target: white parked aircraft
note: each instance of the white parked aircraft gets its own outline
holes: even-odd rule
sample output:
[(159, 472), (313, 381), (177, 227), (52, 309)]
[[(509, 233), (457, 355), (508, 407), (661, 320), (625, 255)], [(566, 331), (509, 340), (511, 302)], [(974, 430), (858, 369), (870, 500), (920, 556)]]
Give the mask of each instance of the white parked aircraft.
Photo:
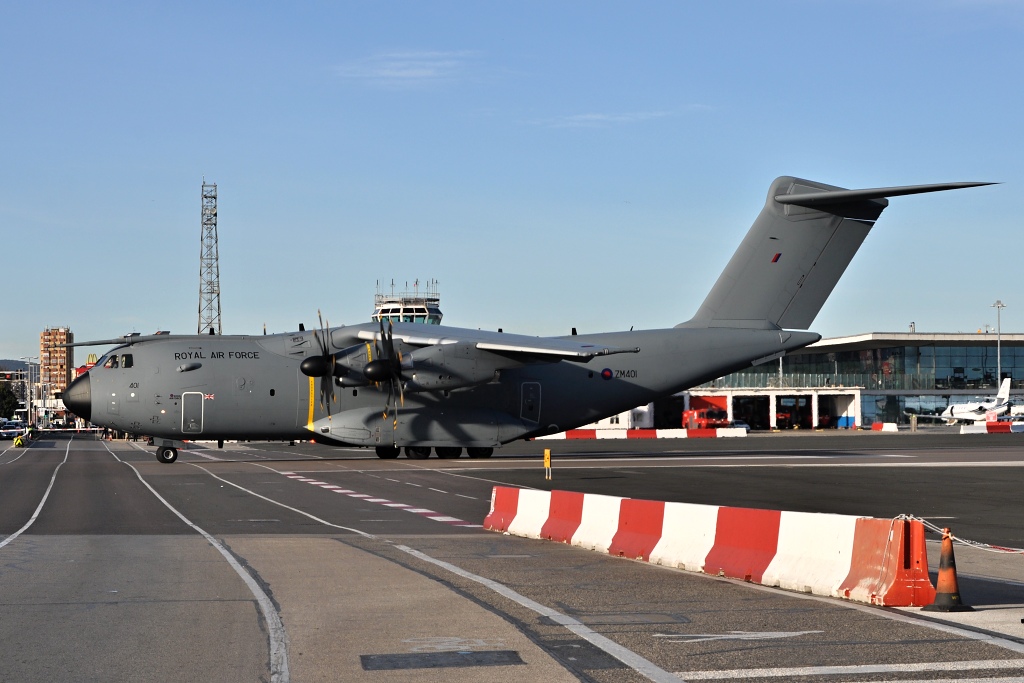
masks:
[(958, 422), (979, 422), (994, 421), (1009, 412), (1010, 408), (1009, 396), (1011, 379), (1005, 377), (996, 396), (979, 402), (953, 404), (947, 407), (938, 417), (945, 420), (949, 424), (954, 424)]

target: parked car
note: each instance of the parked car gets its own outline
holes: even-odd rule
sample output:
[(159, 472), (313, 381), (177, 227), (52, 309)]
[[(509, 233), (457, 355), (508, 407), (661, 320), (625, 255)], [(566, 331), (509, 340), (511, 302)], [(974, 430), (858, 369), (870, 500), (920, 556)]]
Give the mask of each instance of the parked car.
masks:
[(748, 434), (751, 428), (745, 421), (739, 420), (734, 420), (730, 422), (730, 427), (739, 428), (743, 428)]
[(12, 439), (26, 431), (15, 423), (11, 422), (12, 423), (7, 423), (0, 427), (0, 439)]

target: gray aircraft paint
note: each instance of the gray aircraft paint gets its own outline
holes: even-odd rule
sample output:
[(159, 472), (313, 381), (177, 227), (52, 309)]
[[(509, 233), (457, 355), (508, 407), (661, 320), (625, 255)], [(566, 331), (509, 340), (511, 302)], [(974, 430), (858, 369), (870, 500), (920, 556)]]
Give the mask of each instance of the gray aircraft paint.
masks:
[[(787, 176), (772, 182), (766, 204), (694, 318), (673, 328), (548, 338), (403, 323), (393, 325), (394, 347), (401, 355), (405, 404), (388, 400), (390, 381), (371, 383), (361, 371), (381, 352), (381, 328), (374, 323), (264, 336), (189, 336), (159, 335), (110, 340), (122, 343), (64, 392), (66, 406), (98, 425), (175, 442), (187, 439), (306, 439), (363, 446), (492, 447), (512, 441), (571, 429), (675, 393), (817, 341), (821, 335), (784, 328), (807, 329), (887, 203), (886, 197), (988, 184), (962, 183), (851, 191)], [(322, 355), (321, 343), (333, 357), (333, 374), (308, 378), (298, 366), (305, 359)], [(116, 369), (101, 366), (113, 355), (121, 359)], [(131, 367), (124, 368), (123, 356), (131, 355)]]

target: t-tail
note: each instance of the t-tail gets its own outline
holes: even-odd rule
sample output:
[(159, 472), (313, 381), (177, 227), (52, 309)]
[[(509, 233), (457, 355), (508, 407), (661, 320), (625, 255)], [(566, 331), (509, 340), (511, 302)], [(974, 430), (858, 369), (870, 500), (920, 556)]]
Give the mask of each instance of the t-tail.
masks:
[(992, 183), (950, 183), (856, 190), (848, 190), (816, 182), (785, 176), (776, 179), (771, 185), (765, 205), (739, 247), (694, 317), (677, 327), (709, 327), (764, 329), (808, 329), (877, 219), (888, 204), (887, 197), (891, 197), (987, 185)]

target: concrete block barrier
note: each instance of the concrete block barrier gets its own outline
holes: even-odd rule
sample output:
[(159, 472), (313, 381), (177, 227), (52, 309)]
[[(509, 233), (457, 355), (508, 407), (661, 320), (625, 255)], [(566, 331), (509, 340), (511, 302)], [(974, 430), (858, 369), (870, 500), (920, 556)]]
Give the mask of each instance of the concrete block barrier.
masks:
[(585, 440), (608, 439), (643, 439), (666, 438), (678, 439), (683, 438), (724, 438), (747, 437), (747, 430), (740, 427), (726, 427), (722, 428), (694, 429), (576, 429), (545, 436), (536, 437), (536, 440)]
[(960, 434), (1010, 433), (1024, 433), (1024, 423), (1004, 421), (990, 422), (962, 425), (960, 429)]
[(547, 492), (496, 486), (492, 493), (491, 511), (484, 521), (484, 528), (526, 537), (557, 541), (612, 555), (792, 590), (880, 605), (899, 606), (921, 606), (933, 603), (936, 592), (929, 579), (923, 525), (916, 520), (890, 519), (675, 503), (562, 491)]

